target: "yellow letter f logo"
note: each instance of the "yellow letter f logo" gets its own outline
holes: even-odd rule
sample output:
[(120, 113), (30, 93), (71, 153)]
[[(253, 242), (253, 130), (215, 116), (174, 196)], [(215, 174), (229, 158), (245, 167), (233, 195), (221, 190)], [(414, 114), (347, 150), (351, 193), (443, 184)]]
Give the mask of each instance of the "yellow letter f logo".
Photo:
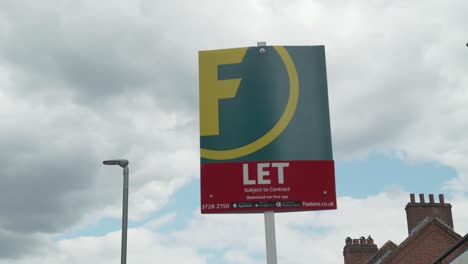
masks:
[(200, 98), (200, 132), (201, 136), (210, 136), (219, 135), (219, 99), (235, 98), (241, 79), (218, 80), (218, 65), (229, 64), (234, 64), (241, 63), (246, 53), (247, 48), (237, 48), (239, 49), (216, 50), (199, 52), (199, 76)]

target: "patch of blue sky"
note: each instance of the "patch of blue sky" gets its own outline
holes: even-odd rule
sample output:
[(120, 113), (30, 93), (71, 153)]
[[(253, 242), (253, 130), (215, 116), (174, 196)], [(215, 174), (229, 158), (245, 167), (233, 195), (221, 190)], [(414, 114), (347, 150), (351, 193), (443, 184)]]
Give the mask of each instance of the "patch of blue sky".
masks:
[(142, 225), (152, 220), (157, 219), (169, 214), (175, 213), (176, 217), (172, 220), (165, 223), (156, 231), (164, 234), (179, 230), (185, 227), (193, 217), (194, 213), (200, 206), (200, 181), (196, 178), (187, 183), (172, 195), (168, 202), (161, 210), (151, 213), (148, 217), (141, 221), (137, 222), (132, 222), (133, 226), (137, 226)]
[(206, 257), (207, 263), (223, 263), (225, 262), (224, 257), (225, 252), (226, 254), (226, 250), (224, 249), (213, 249), (209, 248), (211, 249), (202, 249), (198, 250), (198, 253), (203, 256)]
[[(400, 186), (406, 191), (414, 193), (441, 193), (443, 184), (457, 175), (454, 169), (435, 162), (428, 162), (422, 163), (408, 162), (390, 154), (373, 153), (365, 159), (339, 161), (335, 161), (336, 188), (338, 196), (350, 196), (356, 198), (362, 198), (382, 192), (389, 186), (396, 185)], [(198, 179), (193, 179), (172, 195), (168, 203), (160, 210), (156, 211), (141, 221), (129, 221), (129, 227), (137, 227), (149, 222), (174, 213), (176, 217), (156, 227), (156, 232), (165, 234), (182, 229), (187, 226), (199, 206), (200, 196), (200, 183)], [(55, 240), (69, 239), (84, 236), (101, 236), (111, 232), (121, 230), (121, 219), (115, 218), (104, 218), (94, 224), (57, 236)], [(319, 234), (328, 231), (323, 229), (314, 229), (305, 231)]]
[(331, 229), (333, 228), (321, 226), (303, 225), (291, 225), (290, 223), (289, 227), (294, 230), (303, 234), (307, 234), (307, 236), (311, 238), (318, 237), (322, 237), (327, 234), (334, 230)]
[(364, 198), (384, 191), (386, 187), (393, 185), (401, 186), (404, 190), (413, 193), (442, 193), (442, 187), (445, 182), (457, 176), (457, 172), (454, 169), (435, 162), (407, 162), (393, 155), (389, 154), (372, 153), (366, 159), (358, 160), (335, 161), (335, 168), (337, 196), (351, 196), (355, 198)]
[(78, 228), (66, 233), (55, 236), (53, 240), (56, 241), (62, 240), (71, 239), (83, 236), (102, 236), (113, 231), (117, 231), (121, 229), (121, 219), (109, 218), (106, 217), (101, 219), (96, 223), (91, 224), (84, 227)]
[[(170, 214), (175, 213), (176, 217), (170, 221), (162, 224), (156, 231), (160, 233), (169, 233), (173, 231), (183, 229), (193, 216), (194, 211), (199, 208), (200, 194), (200, 184), (198, 179), (193, 179), (182, 187), (175, 193), (172, 196), (168, 203), (162, 209), (151, 214), (141, 221), (133, 221), (129, 220), (128, 226), (129, 228), (141, 226), (148, 222), (165, 216)], [(121, 219), (106, 217), (93, 224), (78, 228), (64, 234), (60, 234), (54, 238), (54, 242), (65, 239), (71, 239), (83, 236), (102, 236), (110, 232), (121, 230)]]
[[(227, 249), (215, 249), (211, 248), (209, 249), (202, 249), (198, 250), (198, 253), (203, 256), (207, 258), (207, 263), (232, 263), (226, 259), (226, 254), (228, 253)], [(248, 252), (248, 255), (254, 259), (260, 262), (266, 262), (266, 253), (265, 251), (263, 252)], [(235, 248), (237, 249), (235, 250), (247, 250), (245, 249)]]

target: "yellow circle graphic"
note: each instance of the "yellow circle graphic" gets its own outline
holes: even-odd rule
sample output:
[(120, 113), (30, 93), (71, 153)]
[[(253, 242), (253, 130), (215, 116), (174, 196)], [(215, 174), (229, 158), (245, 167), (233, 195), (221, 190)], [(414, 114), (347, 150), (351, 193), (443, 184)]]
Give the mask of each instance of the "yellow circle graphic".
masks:
[(290, 92), (288, 101), (282, 116), (272, 129), (256, 140), (246, 145), (237, 148), (224, 150), (214, 150), (202, 148), (200, 149), (201, 153), (201, 157), (213, 160), (227, 160), (242, 157), (257, 151), (266, 146), (278, 137), (288, 125), (294, 115), (297, 106), (299, 95), (299, 81), (295, 65), (289, 54), (285, 48), (281, 46), (274, 46), (274, 48), (280, 56), (286, 68), (289, 79), (289, 88)]

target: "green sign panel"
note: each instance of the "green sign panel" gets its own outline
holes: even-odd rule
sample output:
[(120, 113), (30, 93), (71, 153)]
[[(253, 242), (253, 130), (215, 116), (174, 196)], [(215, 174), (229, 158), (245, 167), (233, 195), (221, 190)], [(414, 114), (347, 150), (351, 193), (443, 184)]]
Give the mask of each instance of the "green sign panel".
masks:
[(200, 126), (201, 162), (206, 163), (278, 160), (333, 160), (332, 153), (324, 46), (265, 46), (206, 51), (199, 52), (200, 92)]

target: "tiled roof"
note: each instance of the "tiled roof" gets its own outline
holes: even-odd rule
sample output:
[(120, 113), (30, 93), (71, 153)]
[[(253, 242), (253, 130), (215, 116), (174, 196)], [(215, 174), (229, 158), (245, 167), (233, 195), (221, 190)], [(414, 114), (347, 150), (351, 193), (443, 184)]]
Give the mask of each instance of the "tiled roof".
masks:
[(426, 225), (431, 219), (435, 219), (438, 220), (439, 223), (443, 225), (447, 228), (453, 231), (453, 228), (444, 222), (441, 218), (437, 217), (426, 217), (419, 223), (410, 231), (410, 236), (417, 231)]
[(398, 246), (389, 240), (380, 248), (374, 257), (373, 257), (369, 260), (368, 264), (377, 264), (382, 263), (383, 259), (384, 259)]
[[(367, 262), (370, 264), (385, 263), (390, 258), (395, 255), (400, 251), (406, 246), (411, 243), (412, 240), (419, 235), (424, 232), (425, 229), (432, 223), (438, 225), (443, 230), (458, 240), (462, 237), (438, 217), (434, 217), (430, 218), (428, 217), (423, 220), (413, 229), (408, 237), (393, 250), (389, 251), (388, 250), (388, 254), (382, 254), (382, 258), (376, 259), (380, 262)], [(374, 261), (374, 258), (370, 259)]]

